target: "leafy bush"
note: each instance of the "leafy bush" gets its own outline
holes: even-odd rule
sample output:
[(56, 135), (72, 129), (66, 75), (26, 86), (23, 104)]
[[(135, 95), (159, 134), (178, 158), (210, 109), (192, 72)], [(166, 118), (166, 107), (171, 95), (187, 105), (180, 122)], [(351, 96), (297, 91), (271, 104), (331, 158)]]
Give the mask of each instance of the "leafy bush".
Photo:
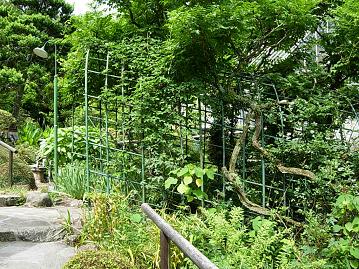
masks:
[(12, 114), (4, 110), (1, 110), (0, 108), (0, 130), (6, 130), (12, 125), (16, 124), (16, 120), (15, 119), (12, 115)]
[(188, 164), (182, 168), (178, 168), (170, 172), (171, 177), (168, 178), (165, 182), (165, 188), (168, 189), (173, 185), (177, 186), (177, 190), (180, 194), (184, 194), (188, 202), (192, 202), (195, 199), (199, 199), (199, 200), (208, 198), (208, 196), (202, 189), (205, 180), (208, 181), (214, 179), (214, 175), (217, 170), (217, 168), (213, 166), (206, 168), (202, 168), (193, 164)]
[(139, 207), (131, 208), (129, 198), (119, 194), (114, 194), (110, 195), (96, 193), (98, 194), (89, 194), (88, 198), (92, 206), (91, 210), (85, 215), (85, 222), (82, 233), (82, 241), (92, 241), (99, 245), (101, 249), (113, 251), (121, 253), (124, 258), (128, 259), (139, 268), (150, 268), (154, 264), (158, 265), (159, 239), (159, 230), (152, 225), (148, 225), (139, 210)]
[[(15, 154), (14, 158), (13, 167), (13, 183), (16, 184), (33, 184), (34, 178), (29, 165), (16, 154)], [(8, 184), (8, 176), (9, 178), (8, 171), (9, 171), (8, 166), (8, 151), (0, 147), (0, 186), (4, 186)]]
[(43, 135), (43, 131), (38, 124), (35, 123), (31, 121), (26, 121), (26, 123), (22, 126), (21, 127), (19, 131), (19, 138), (18, 142), (22, 144), (26, 144), (30, 146), (34, 146), (38, 147), (39, 145), (40, 140)]
[[(266, 268), (290, 269), (305, 268), (357, 268), (358, 256), (358, 230), (359, 226), (358, 217), (358, 197), (351, 195), (342, 195), (338, 198), (330, 218), (322, 219), (317, 215), (307, 213), (307, 222), (300, 238), (294, 231), (272, 220), (261, 217), (245, 218), (243, 209), (236, 207), (228, 209), (224, 207), (205, 209), (201, 208), (198, 213), (187, 215), (180, 211), (171, 215), (162, 214), (164, 218), (171, 224), (186, 238), (220, 268), (227, 269), (245, 268), (249, 269)], [(151, 221), (146, 221), (140, 213), (138, 208), (132, 208), (128, 197), (122, 195), (93, 194), (88, 197), (92, 207), (91, 211), (87, 213), (81, 241), (94, 241), (101, 249), (123, 253), (134, 264), (136, 258), (140, 257), (136, 264), (140, 268), (157, 268), (159, 263), (159, 230)], [(184, 268), (188, 269), (197, 268), (174, 246), (171, 250), (171, 268)]]
[[(237, 207), (228, 210), (222, 209), (202, 209), (200, 215), (192, 215), (183, 219), (176, 225), (181, 233), (192, 241), (192, 243), (220, 268), (287, 268), (295, 254), (296, 249), (294, 240), (290, 238), (289, 233), (290, 230), (277, 227), (275, 222), (259, 217), (251, 219), (251, 228), (245, 226), (243, 210)], [(187, 261), (188, 268), (194, 268), (191, 263)]]
[[(86, 155), (86, 134), (84, 126), (74, 126), (74, 130), (72, 127), (62, 128), (58, 128), (58, 151), (59, 165), (72, 162), (73, 158), (76, 160), (84, 160)], [(39, 153), (41, 157), (51, 159), (53, 158), (54, 146), (54, 140), (53, 129), (49, 129), (48, 133), (44, 134), (45, 138), (40, 144), (40, 148)], [(101, 138), (100, 139), (99, 129), (93, 128), (89, 130), (89, 155), (96, 157), (100, 156), (100, 148), (99, 146)], [(111, 140), (110, 146), (114, 148), (114, 144)], [(105, 141), (105, 137), (102, 137), (102, 141)]]
[(332, 214), (333, 232), (333, 236), (330, 240), (328, 247), (324, 251), (324, 255), (330, 259), (335, 264), (336, 268), (359, 268), (359, 196), (356, 196), (348, 194), (342, 194), (337, 199)]
[(122, 254), (118, 252), (106, 251), (84, 251), (80, 252), (64, 265), (63, 269), (85, 269), (83, 268), (90, 269), (126, 269), (139, 268), (130, 263), (130, 261), (122, 256)]
[(23, 160), (28, 164), (35, 164), (36, 160), (36, 153), (38, 150), (38, 148), (34, 146), (31, 146), (27, 144), (20, 144), (16, 145), (17, 152), (16, 155)]
[(302, 237), (302, 242), (298, 242), (302, 252), (300, 257), (301, 265), (303, 262), (303, 258), (309, 261), (317, 261), (321, 260), (323, 264), (323, 268), (358, 268), (359, 262), (359, 197), (348, 194), (341, 194), (336, 200), (332, 212), (329, 217), (324, 219), (319, 216), (312, 213), (307, 213), (307, 222)]

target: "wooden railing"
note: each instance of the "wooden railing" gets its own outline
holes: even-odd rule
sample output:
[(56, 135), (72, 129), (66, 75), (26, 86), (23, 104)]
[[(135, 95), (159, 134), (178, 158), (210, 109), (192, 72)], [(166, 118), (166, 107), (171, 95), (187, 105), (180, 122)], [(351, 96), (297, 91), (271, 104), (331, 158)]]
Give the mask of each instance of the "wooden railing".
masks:
[(148, 204), (144, 203), (141, 207), (143, 211), (156, 225), (160, 230), (160, 269), (170, 269), (170, 252), (169, 254), (171, 240), (199, 269), (217, 269), (219, 268), (215, 265), (186, 239), (174, 229), (153, 210)]
[(8, 170), (9, 176), (9, 185), (12, 186), (13, 182), (13, 161), (14, 157), (13, 155), (18, 151), (13, 147), (0, 140), (0, 146), (1, 146), (8, 150), (9, 154), (9, 168), (8, 166), (9, 172)]

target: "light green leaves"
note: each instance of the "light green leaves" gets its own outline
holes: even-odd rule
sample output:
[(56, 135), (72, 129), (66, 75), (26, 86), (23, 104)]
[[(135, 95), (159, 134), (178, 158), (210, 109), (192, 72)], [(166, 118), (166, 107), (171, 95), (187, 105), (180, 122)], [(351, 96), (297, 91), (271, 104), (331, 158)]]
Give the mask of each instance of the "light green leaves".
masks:
[(143, 218), (142, 215), (141, 215), (137, 213), (136, 214), (132, 214), (130, 217), (130, 220), (135, 223), (139, 223), (141, 222)]
[(196, 184), (199, 188), (200, 187), (203, 185), (203, 178), (197, 178), (196, 180)]
[(191, 190), (192, 189), (188, 186), (182, 183), (177, 187), (177, 191), (181, 194), (189, 194)]
[(350, 254), (355, 258), (359, 260), (359, 248), (357, 247), (353, 247), (351, 248), (350, 249)]
[(183, 183), (186, 185), (190, 185), (188, 184), (192, 183), (193, 179), (192, 176), (185, 176), (183, 179)]
[(199, 167), (196, 167), (194, 170), (196, 177), (200, 178), (204, 176), (205, 172), (204, 174), (204, 170)]
[(177, 181), (177, 179), (173, 177), (169, 177), (165, 182), (165, 189), (169, 189), (172, 185), (177, 184), (178, 179)]
[(217, 168), (213, 166), (209, 166), (205, 168), (202, 168), (196, 165), (192, 164), (188, 164), (183, 167), (176, 169), (169, 173), (174, 176), (168, 178), (165, 182), (165, 188), (167, 189), (171, 188), (171, 186), (179, 184), (176, 188), (178, 192), (186, 197), (188, 202), (192, 202), (195, 198), (200, 200), (204, 199), (208, 196), (202, 189), (204, 186), (206, 181), (214, 180)]
[(204, 169), (205, 173), (206, 174), (208, 178), (213, 180), (214, 178), (215, 170), (212, 168), (206, 168), (208, 169)]

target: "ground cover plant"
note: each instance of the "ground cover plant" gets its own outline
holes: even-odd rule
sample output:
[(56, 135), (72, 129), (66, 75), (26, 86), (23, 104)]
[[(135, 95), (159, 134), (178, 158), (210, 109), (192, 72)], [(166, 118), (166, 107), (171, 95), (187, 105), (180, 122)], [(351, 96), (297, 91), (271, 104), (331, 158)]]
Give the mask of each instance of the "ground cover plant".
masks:
[[(1, 98), (0, 131), (5, 134), (10, 125), (18, 127), (19, 139), (15, 145), (19, 150), (17, 173), (24, 177), (28, 172), (23, 168), (41, 158), (53, 159), (54, 145), (52, 125), (52, 96), (53, 50), (49, 49), (50, 61), (41, 60), (32, 55), (32, 49), (52, 39), (49, 45), (58, 43), (59, 75), (59, 174), (56, 189), (90, 203), (81, 243), (92, 241), (110, 258), (120, 252), (119, 263), (144, 268), (158, 268), (158, 231), (138, 210), (140, 202), (146, 201), (163, 208), (162, 215), (221, 268), (358, 268), (358, 199), (359, 191), (358, 68), (359, 2), (354, 0), (213, 0), (209, 1), (135, 0), (96, 0), (94, 5), (106, 4), (114, 13), (95, 10), (81, 16), (72, 16), (70, 7), (63, 1), (41, 1), (47, 7), (46, 12), (40, 12), (39, 1), (0, 1), (0, 70)], [(192, 264), (175, 248), (171, 259), (175, 268), (193, 268)], [(7, 154), (0, 151), (1, 177), (6, 174)], [(95, 254), (89, 251), (82, 256), (90, 262)], [(79, 266), (81, 257), (72, 262), (71, 266)], [(88, 72), (84, 72), (86, 55)]]

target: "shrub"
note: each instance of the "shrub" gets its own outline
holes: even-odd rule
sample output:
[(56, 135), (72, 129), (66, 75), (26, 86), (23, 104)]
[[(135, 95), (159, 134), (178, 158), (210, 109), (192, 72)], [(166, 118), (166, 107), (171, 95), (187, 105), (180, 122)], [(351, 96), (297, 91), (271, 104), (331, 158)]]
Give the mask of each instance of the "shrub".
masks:
[(12, 125), (16, 124), (16, 120), (15, 119), (12, 115), (12, 114), (6, 111), (0, 109), (0, 130), (6, 130)]
[(83, 228), (81, 241), (90, 241), (94, 242), (102, 249), (121, 253), (125, 258), (130, 259), (133, 264), (136, 261), (137, 268), (152, 268), (152, 266), (158, 264), (159, 240), (159, 230), (154, 225), (150, 225), (143, 217), (140, 211), (139, 207), (131, 208), (129, 198), (119, 194), (111, 194), (111, 195), (96, 193), (88, 196), (90, 202), (92, 206), (91, 210), (86, 214), (84, 227)]
[(83, 268), (90, 269), (127, 269), (140, 268), (130, 262), (130, 260), (124, 257), (118, 252), (106, 251), (84, 251), (80, 252), (64, 265), (63, 269), (85, 269)]
[[(34, 181), (33, 175), (29, 166), (29, 165), (15, 154), (14, 158), (13, 167), (13, 183), (16, 184), (20, 183), (21, 184), (30, 184)], [(3, 186), (7, 184), (8, 180), (8, 151), (2, 148), (0, 148), (0, 186), (2, 185)]]

